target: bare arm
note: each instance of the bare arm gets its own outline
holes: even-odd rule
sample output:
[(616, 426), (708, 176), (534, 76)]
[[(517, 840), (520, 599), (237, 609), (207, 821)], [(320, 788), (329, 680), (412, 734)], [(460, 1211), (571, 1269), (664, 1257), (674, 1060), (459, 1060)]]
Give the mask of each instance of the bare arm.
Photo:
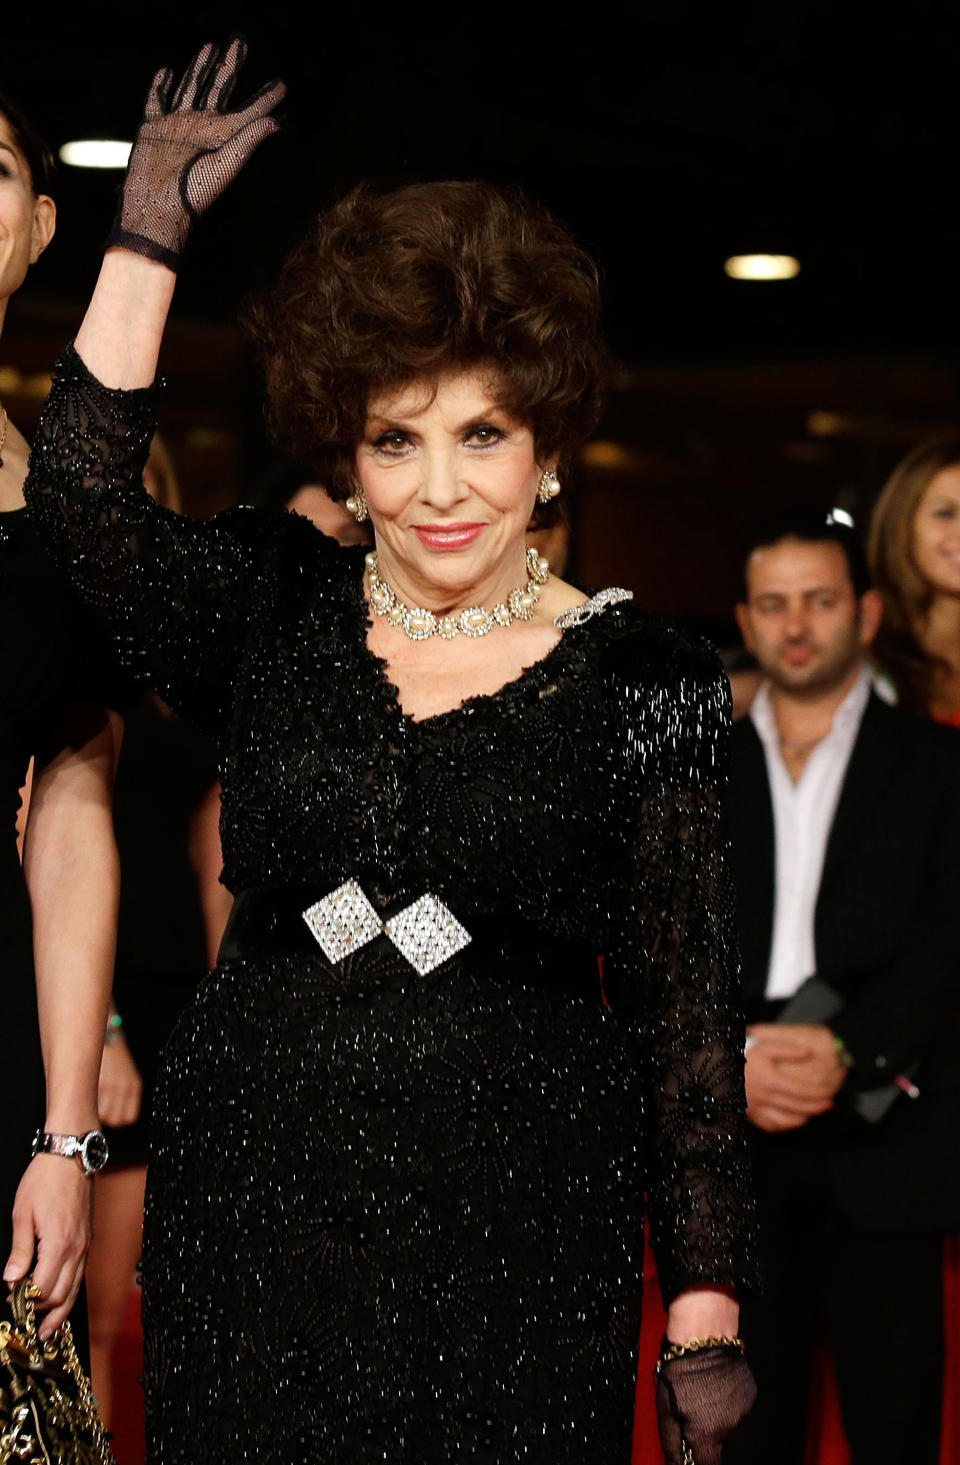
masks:
[(666, 1334), (670, 1341), (682, 1343), (692, 1338), (736, 1337), (739, 1325), (739, 1307), (734, 1290), (730, 1288), (705, 1286), (687, 1289), (676, 1296), (668, 1310)]
[(105, 255), (96, 287), (76, 340), (76, 349), (91, 372), (107, 387), (128, 390), (150, 386), (155, 378), (161, 342), (176, 283), (176, 274), (165, 265), (123, 249), (110, 249)]
[(20, 804), (16, 820), (18, 853), (22, 862), (23, 850), (23, 843), (29, 810), (34, 768), (33, 759), (31, 759), (27, 770), (25, 781), (20, 791)]
[[(47, 1095), (45, 1128), (51, 1132), (81, 1134), (98, 1126), (97, 1094), (101, 1052), (112, 982), (119, 876), (111, 813), (113, 776), (121, 738), (120, 718), (97, 707), (74, 708), (62, 743), (37, 760), (25, 848), (24, 868), (33, 911), (38, 1006)], [(76, 1298), (90, 1237), (91, 1186), (78, 1161), (42, 1154), (28, 1165), (14, 1204), (14, 1244), (3, 1276), (7, 1282), (27, 1274), (36, 1255), (35, 1277), (49, 1311), (40, 1331), (47, 1337), (66, 1316)]]

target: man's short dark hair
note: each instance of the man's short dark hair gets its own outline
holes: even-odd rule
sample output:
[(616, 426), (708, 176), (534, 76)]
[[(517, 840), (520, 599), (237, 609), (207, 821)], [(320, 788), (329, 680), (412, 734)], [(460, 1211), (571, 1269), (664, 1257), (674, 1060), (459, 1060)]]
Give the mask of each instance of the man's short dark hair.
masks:
[(746, 579), (748, 563), (753, 553), (759, 549), (772, 547), (789, 538), (808, 543), (831, 543), (839, 545), (845, 556), (854, 592), (858, 599), (873, 586), (864, 546), (855, 528), (833, 517), (832, 511), (818, 511), (801, 509), (783, 512), (759, 523), (745, 540), (743, 591), (745, 599), (748, 592)]

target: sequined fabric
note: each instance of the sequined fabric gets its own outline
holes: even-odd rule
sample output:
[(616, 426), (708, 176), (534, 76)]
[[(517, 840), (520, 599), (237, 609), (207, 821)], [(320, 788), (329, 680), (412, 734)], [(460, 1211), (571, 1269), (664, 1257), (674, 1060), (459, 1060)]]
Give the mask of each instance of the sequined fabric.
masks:
[(157, 1109), (143, 1261), (150, 1458), (155, 1462), (441, 1465), (630, 1461), (645, 1192), (665, 1294), (697, 1282), (752, 1283), (752, 1211), (742, 1130), (742, 1026), (729, 1006), (736, 965), (720, 809), (728, 691), (711, 653), (625, 603), (568, 630), (551, 654), (498, 692), (417, 724), (403, 715), (381, 664), (367, 651), (361, 551), (340, 551), (299, 517), (238, 511), (198, 524), (158, 511), (138, 485), (153, 426), (154, 394), (106, 392), (70, 351), (61, 363), (39, 432), (27, 491), (43, 530), (132, 663), (172, 703), (219, 738), (223, 771), (225, 880), (233, 891), (314, 887), (317, 901), (353, 878), (384, 918), (433, 892), (472, 936), (470, 944), (423, 976), (383, 935), (333, 965), (319, 949), (295, 956), (260, 922), (260, 955), (226, 960), (206, 982), (169, 1043)]

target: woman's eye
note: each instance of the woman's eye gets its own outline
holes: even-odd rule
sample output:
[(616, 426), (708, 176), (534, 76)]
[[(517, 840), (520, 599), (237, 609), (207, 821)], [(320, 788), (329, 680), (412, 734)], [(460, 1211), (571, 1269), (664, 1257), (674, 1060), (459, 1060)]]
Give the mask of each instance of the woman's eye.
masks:
[(375, 440), (373, 445), (376, 450), (390, 455), (403, 452), (409, 445), (409, 439), (405, 433), (398, 431), (392, 431), (383, 434)]
[(482, 424), (473, 428), (468, 435), (469, 440), (473, 441), (481, 447), (486, 447), (501, 440), (504, 435), (501, 429), (486, 424)]

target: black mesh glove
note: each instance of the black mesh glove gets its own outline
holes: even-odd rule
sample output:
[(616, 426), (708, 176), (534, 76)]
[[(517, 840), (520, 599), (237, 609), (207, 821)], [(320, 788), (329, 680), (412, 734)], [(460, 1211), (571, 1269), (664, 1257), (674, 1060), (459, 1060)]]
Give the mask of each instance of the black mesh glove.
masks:
[(270, 114), (286, 93), (280, 81), (269, 83), (239, 111), (225, 110), (247, 51), (245, 39), (234, 35), (222, 51), (210, 43), (200, 50), (176, 88), (172, 90), (173, 74), (169, 68), (157, 72), (148, 95), (143, 119), (134, 143), (114, 225), (105, 243), (126, 248), (176, 269), (193, 221), (221, 195), (261, 142), (279, 128)]
[(757, 1393), (755, 1381), (745, 1357), (739, 1349), (721, 1346), (707, 1348), (663, 1361), (658, 1366), (656, 1399), (659, 1433), (667, 1465), (721, 1465), (723, 1442), (752, 1407)]

